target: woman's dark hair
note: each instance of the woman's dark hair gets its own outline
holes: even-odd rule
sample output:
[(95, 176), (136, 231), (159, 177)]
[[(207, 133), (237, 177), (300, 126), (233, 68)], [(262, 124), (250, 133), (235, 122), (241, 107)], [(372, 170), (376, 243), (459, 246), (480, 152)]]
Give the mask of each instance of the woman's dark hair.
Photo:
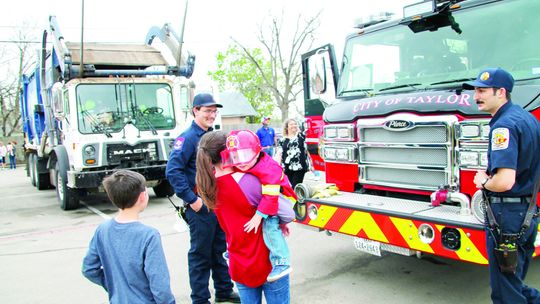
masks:
[(214, 209), (216, 206), (216, 191), (217, 193), (216, 179), (214, 173), (214, 165), (222, 162), (220, 152), (224, 150), (226, 146), (226, 133), (222, 131), (215, 131), (213, 132), (209, 132), (203, 135), (200, 141), (196, 158), (196, 180), (197, 190), (203, 201), (210, 209)]

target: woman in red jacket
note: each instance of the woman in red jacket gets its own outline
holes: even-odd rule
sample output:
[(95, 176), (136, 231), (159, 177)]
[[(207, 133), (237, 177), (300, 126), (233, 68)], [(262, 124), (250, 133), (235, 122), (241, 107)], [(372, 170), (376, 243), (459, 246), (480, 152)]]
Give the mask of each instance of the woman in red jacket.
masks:
[(226, 133), (219, 131), (207, 133), (202, 137), (198, 148), (196, 165), (197, 171), (196, 179), (197, 189), (205, 204), (215, 212), (220, 225), (225, 233), (228, 247), (229, 259), (229, 270), (232, 280), (236, 282), (242, 303), (247, 304), (262, 303), (262, 293), (264, 293), (267, 304), (283, 304), (290, 303), (289, 280), (288, 275), (272, 283), (265, 281), (272, 268), (269, 258), (269, 252), (263, 240), (262, 231), (248, 233), (244, 232), (244, 225), (252, 218), (256, 211), (256, 207), (251, 202), (260, 200), (261, 194), (261, 183), (255, 176), (242, 172), (234, 172), (232, 168), (222, 168), (220, 152), (225, 149)]

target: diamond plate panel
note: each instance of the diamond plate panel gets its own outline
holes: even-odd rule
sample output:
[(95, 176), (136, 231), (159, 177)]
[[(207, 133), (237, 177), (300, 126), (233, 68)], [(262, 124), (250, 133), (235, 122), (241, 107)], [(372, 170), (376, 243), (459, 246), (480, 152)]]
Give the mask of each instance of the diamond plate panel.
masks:
[(413, 170), (406, 169), (388, 168), (373, 167), (367, 166), (365, 169), (365, 174), (364, 178), (369, 182), (388, 183), (402, 185), (410, 185), (412, 189), (418, 186), (433, 188), (435, 190), (441, 185), (446, 184), (446, 175), (444, 171)]

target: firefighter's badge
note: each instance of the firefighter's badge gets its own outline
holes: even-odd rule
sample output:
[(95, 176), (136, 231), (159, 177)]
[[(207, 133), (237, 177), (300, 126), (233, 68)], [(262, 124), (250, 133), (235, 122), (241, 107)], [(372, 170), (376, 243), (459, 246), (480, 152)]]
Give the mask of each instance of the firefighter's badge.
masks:
[(499, 150), (503, 150), (508, 148), (509, 144), (510, 137), (509, 130), (508, 128), (498, 128), (492, 131), (491, 142), (491, 147), (492, 151)]

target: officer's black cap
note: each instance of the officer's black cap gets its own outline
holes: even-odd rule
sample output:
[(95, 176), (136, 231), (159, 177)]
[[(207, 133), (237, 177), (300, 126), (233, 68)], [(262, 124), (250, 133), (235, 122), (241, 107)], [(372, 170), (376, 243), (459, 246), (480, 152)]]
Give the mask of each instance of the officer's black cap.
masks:
[(193, 103), (193, 107), (211, 106), (215, 106), (219, 108), (223, 108), (223, 105), (216, 103), (212, 95), (207, 93), (200, 93), (194, 97)]

